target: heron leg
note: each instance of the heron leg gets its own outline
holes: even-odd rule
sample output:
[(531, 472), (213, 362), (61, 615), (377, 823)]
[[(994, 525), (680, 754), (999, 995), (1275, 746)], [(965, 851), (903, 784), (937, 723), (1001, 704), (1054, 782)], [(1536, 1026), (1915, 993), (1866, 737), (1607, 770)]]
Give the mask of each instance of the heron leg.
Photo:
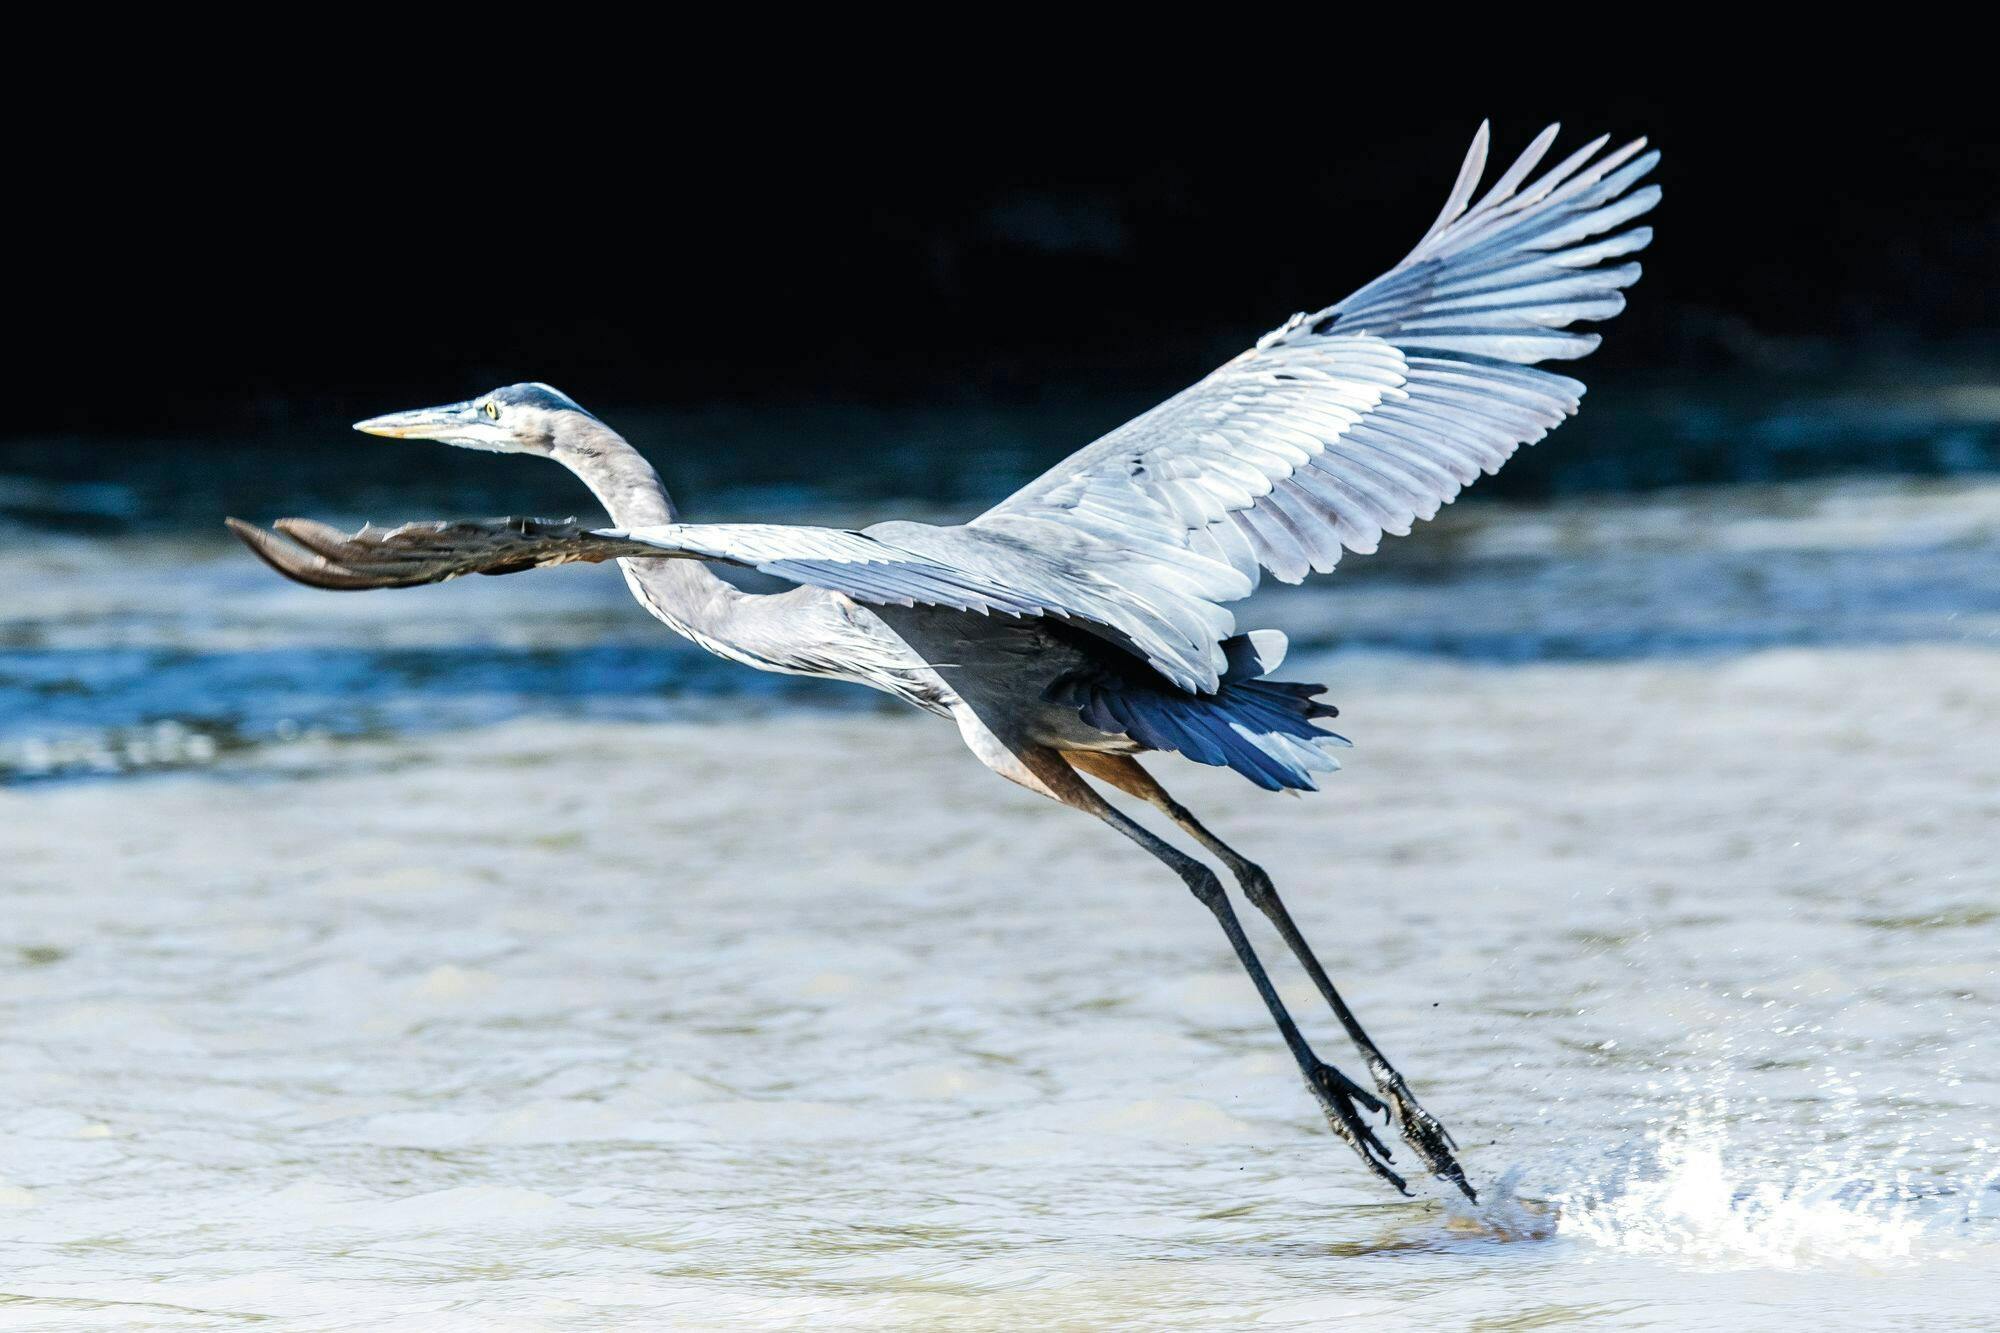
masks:
[(1374, 1173), (1403, 1193), (1409, 1192), (1403, 1178), (1387, 1165), (1392, 1155), (1358, 1109), (1386, 1112), (1382, 1102), (1314, 1054), (1283, 1004), (1247, 938), (1219, 879), (1207, 866), (1159, 838), (1108, 804), (1055, 750), (1027, 749), (1017, 752), (1022, 763), (1055, 799), (1100, 819), (1153, 855), (1181, 877), (1195, 897), (1213, 913), (1265, 1004), (1335, 1134), (1351, 1146)]
[(1164, 789), (1133, 757), (1077, 752), (1066, 756), (1076, 767), (1156, 807), (1229, 869), (1248, 900), (1271, 921), (1363, 1056), (1382, 1099), (1394, 1108), (1402, 1136), (1433, 1174), (1454, 1184), (1475, 1201), (1477, 1196), (1452, 1152), (1457, 1146), (1447, 1130), (1417, 1102), (1404, 1078), (1385, 1058), (1339, 994), (1282, 901), (1267, 873), (1214, 835)]

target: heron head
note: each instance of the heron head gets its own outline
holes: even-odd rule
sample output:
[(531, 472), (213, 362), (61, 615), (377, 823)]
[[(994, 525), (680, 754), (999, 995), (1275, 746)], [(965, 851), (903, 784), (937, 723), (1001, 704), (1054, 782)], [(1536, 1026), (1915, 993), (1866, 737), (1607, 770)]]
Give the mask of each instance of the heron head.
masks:
[(429, 440), (490, 452), (551, 455), (566, 421), (596, 419), (568, 396), (544, 383), (521, 383), (500, 388), (462, 402), (381, 416), (355, 423), (355, 430), (384, 437)]

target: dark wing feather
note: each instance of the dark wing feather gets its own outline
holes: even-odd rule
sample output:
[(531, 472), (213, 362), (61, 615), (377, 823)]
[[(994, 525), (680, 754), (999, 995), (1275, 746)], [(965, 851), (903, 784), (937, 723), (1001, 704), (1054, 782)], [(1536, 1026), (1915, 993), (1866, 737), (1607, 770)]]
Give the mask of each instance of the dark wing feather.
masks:
[(386, 530), (367, 525), (352, 535), (307, 519), (279, 519), (273, 533), (231, 517), (227, 527), (257, 556), (283, 576), (311, 587), (332, 590), (361, 590), (417, 586), (474, 574), (500, 575), (567, 563), (606, 561), (623, 556), (660, 554), (651, 546), (595, 533), (574, 522), (525, 518), (417, 523)]

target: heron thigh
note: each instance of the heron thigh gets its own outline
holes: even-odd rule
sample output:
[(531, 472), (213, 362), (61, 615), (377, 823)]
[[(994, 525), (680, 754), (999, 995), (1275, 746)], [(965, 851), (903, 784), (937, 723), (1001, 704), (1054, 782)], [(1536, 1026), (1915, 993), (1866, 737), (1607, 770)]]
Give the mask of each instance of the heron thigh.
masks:
[(1022, 760), (1016, 749), (1001, 739), (971, 707), (961, 701), (952, 710), (966, 745), (982, 763), (997, 774), (1030, 790), (1055, 800), (1062, 800)]

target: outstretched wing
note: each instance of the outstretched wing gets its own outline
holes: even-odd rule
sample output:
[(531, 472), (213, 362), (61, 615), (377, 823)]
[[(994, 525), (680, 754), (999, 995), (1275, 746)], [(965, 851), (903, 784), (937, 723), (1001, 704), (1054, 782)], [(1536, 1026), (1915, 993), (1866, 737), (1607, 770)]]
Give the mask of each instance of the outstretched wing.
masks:
[(1122, 547), (1141, 541), (1225, 561), (1254, 582), (1260, 566), (1289, 583), (1333, 568), (1343, 551), (1371, 552), (1385, 532), (1399, 535), (1576, 410), (1584, 386), (1531, 363), (1585, 356), (1600, 340), (1568, 326), (1615, 316), (1640, 271), (1636, 263), (1606, 264), (1646, 247), (1651, 229), (1617, 230), (1658, 203), (1659, 187), (1633, 188), (1658, 160), (1639, 140), (1599, 158), (1607, 139), (1599, 137), (1529, 183), (1558, 130), (1547, 128), (1477, 203), (1472, 202), (1485, 166), (1489, 128), (1482, 123), (1444, 209), (1419, 244), (1393, 269), (1335, 305), (1291, 320), (1200, 382), (1078, 452), (970, 525), (1039, 544), (1073, 531)]
[[(881, 605), (931, 604), (983, 614), (1072, 617), (1147, 659), (1162, 662), (1199, 661), (1233, 621), (1215, 599), (1158, 589), (1137, 597), (1105, 573), (1119, 568), (1114, 559), (1103, 570), (1066, 562), (1059, 553), (1030, 551), (989, 533), (894, 522), (863, 531), (769, 524), (670, 524), (631, 530), (590, 530), (575, 522), (520, 518), (419, 523), (388, 529), (367, 526), (352, 535), (307, 519), (280, 519), (272, 532), (232, 518), (227, 525), (264, 562), (293, 581), (332, 591), (413, 587), (474, 574), (501, 575), (561, 564), (639, 557), (696, 559), (736, 565)], [(1220, 579), (1240, 578), (1224, 565), (1215, 567)]]

